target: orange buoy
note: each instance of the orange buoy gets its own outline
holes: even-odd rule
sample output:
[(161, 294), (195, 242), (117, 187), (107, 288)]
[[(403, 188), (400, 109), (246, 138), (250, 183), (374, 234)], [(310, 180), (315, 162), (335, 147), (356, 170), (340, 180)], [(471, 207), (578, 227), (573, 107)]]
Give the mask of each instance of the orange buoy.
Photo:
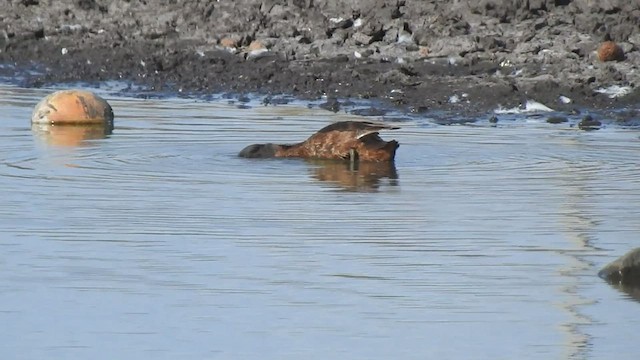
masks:
[(601, 62), (614, 61), (621, 61), (625, 58), (623, 49), (619, 45), (612, 41), (604, 41), (600, 46), (597, 51), (598, 58)]
[(111, 106), (102, 98), (89, 91), (81, 90), (61, 90), (48, 95), (37, 104), (32, 115), (32, 123), (41, 124), (70, 125), (101, 125), (109, 128), (113, 128), (113, 112)]

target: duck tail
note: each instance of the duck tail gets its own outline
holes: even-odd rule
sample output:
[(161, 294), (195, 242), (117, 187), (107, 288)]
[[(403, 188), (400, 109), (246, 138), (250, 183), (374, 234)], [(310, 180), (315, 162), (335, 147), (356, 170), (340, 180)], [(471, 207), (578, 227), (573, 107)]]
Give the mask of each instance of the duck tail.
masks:
[(387, 144), (383, 147), (386, 149), (390, 151), (392, 151), (391, 150), (395, 152), (395, 151), (399, 146), (399, 145), (398, 141), (394, 140), (391, 140), (387, 142)]

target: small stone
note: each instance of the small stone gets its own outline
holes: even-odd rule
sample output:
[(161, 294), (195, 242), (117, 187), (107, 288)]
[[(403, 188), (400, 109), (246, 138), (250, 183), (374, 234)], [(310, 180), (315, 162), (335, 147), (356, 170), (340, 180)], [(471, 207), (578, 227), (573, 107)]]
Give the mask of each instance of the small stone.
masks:
[(572, 102), (572, 99), (565, 96), (561, 96), (563, 95), (559, 96), (559, 101), (564, 104), (568, 104)]
[(301, 44), (311, 44), (312, 42), (311, 38), (308, 37), (303, 35), (298, 38), (298, 43)]
[(597, 51), (598, 58), (601, 62), (616, 61), (623, 61), (625, 57), (623, 49), (613, 41), (604, 41), (600, 46)]
[(369, 49), (367, 49), (363, 51), (354, 51), (354, 57), (358, 59), (363, 58), (367, 58), (374, 54), (373, 50)]
[(586, 115), (578, 124), (579, 129), (588, 131), (591, 130), (596, 130), (600, 128), (601, 124), (601, 122), (597, 120), (592, 118), (592, 116), (588, 115)]
[(340, 110), (341, 106), (340, 102), (337, 99), (333, 98), (329, 98), (326, 102), (319, 105), (320, 108), (336, 113)]
[(354, 24), (353, 19), (349, 18), (343, 19), (345, 18), (331, 18), (330, 21), (332, 24), (333, 29), (337, 28), (344, 29), (350, 28)]
[(387, 110), (377, 108), (373, 107), (369, 107), (367, 108), (361, 108), (352, 110), (350, 113), (354, 115), (365, 116), (384, 116), (387, 112)]
[(235, 39), (228, 37), (224, 37), (226, 38), (222, 38), (219, 43), (221, 46), (229, 48), (233, 48), (237, 47), (238, 41)]
[(247, 48), (247, 51), (246, 58), (255, 60), (263, 57), (267, 55), (268, 55), (269, 51), (263, 43), (257, 40), (255, 40), (251, 42)]
[(547, 118), (547, 123), (552, 124), (558, 124), (568, 122), (568, 120), (566, 117), (560, 116), (549, 116), (551, 117)]
[(411, 44), (415, 44), (412, 34), (406, 31), (400, 31), (397, 35), (397, 43), (400, 44), (410, 45)]
[(262, 42), (258, 40), (254, 40), (249, 44), (248, 49), (250, 51), (252, 51), (266, 49), (266, 47)]
[(429, 107), (427, 106), (412, 106), (411, 108), (410, 106), (409, 112), (415, 114), (420, 114), (425, 113), (429, 111)]
[(351, 36), (356, 45), (368, 45), (372, 43), (373, 41), (373, 37), (365, 34), (361, 32), (357, 32)]

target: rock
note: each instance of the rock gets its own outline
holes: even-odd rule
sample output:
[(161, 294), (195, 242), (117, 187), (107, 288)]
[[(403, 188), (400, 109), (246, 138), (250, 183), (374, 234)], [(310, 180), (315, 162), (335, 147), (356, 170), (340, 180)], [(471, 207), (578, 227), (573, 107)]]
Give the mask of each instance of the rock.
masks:
[(588, 115), (586, 115), (578, 124), (579, 129), (584, 130), (596, 130), (600, 128), (601, 124), (601, 122), (592, 118), (592, 116)]
[(597, 51), (598, 58), (601, 62), (616, 61), (624, 61), (625, 57), (623, 49), (613, 41), (604, 41), (600, 46)]
[(354, 51), (354, 57), (358, 59), (367, 58), (371, 56), (374, 53), (372, 49), (367, 49), (363, 51)]
[(458, 37), (446, 38), (442, 38), (435, 41), (430, 45), (431, 56), (449, 56), (456, 55), (463, 56), (468, 53), (478, 51), (477, 43), (473, 40), (467, 37), (457, 36)]
[(365, 108), (355, 109), (351, 111), (351, 114), (355, 115), (364, 116), (382, 116), (386, 114), (387, 112), (386, 110), (373, 107), (369, 107)]
[(255, 40), (251, 42), (247, 48), (246, 59), (256, 60), (264, 57), (268, 55), (269, 51), (265, 45), (262, 41)]
[(351, 39), (355, 42), (356, 45), (368, 45), (372, 43), (373, 41), (373, 37), (365, 34), (362, 32), (356, 32), (356, 33), (352, 35)]
[(599, 271), (598, 276), (613, 284), (636, 285), (640, 285), (640, 248), (635, 248), (616, 260), (607, 265)]
[(239, 40), (240, 39), (236, 39), (229, 37), (223, 37), (219, 42), (219, 43), (222, 47), (231, 48), (235, 48), (238, 46)]
[(33, 112), (31, 122), (37, 124), (74, 125), (97, 125), (112, 128), (114, 116), (111, 106), (104, 99), (89, 91), (81, 90), (61, 90), (53, 93), (42, 99), (36, 106)]
[(336, 113), (340, 110), (341, 106), (340, 102), (337, 99), (333, 98), (328, 98), (326, 102), (319, 105), (320, 108)]
[(255, 40), (251, 42), (248, 47), (249, 52), (253, 51), (257, 51), (266, 50), (266, 46), (262, 42), (258, 40)]
[(566, 117), (560, 116), (549, 116), (551, 117), (547, 118), (547, 123), (554, 124), (556, 124), (568, 122), (568, 120)]

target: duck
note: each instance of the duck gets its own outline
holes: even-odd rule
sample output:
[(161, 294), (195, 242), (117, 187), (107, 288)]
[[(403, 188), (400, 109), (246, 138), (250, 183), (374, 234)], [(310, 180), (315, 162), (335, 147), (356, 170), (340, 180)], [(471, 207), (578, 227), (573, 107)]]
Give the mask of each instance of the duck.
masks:
[(238, 156), (246, 158), (294, 158), (340, 160), (382, 162), (394, 162), (395, 154), (399, 144), (396, 140), (386, 141), (380, 138), (379, 131), (400, 129), (399, 127), (382, 123), (365, 121), (340, 121), (329, 125), (321, 129), (302, 142), (293, 144), (276, 144), (270, 143), (249, 145), (239, 152)]

